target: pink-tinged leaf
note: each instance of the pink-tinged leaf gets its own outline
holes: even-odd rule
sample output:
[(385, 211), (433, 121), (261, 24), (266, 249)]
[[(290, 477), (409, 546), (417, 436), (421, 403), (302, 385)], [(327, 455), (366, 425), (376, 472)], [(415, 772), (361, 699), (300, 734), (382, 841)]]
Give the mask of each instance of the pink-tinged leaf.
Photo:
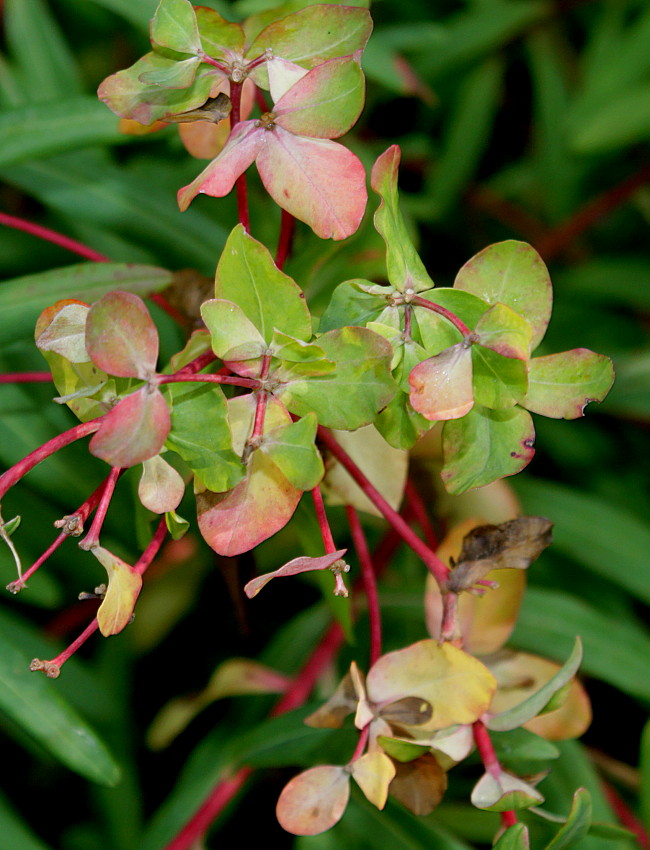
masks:
[(180, 503), (184, 494), (185, 485), (181, 476), (177, 471), (158, 454), (143, 463), (142, 475), (138, 487), (138, 495), (143, 506), (156, 514), (160, 514), (175, 510)]
[(86, 347), (94, 364), (107, 373), (120, 377), (137, 377), (145, 380), (155, 373), (159, 347), (158, 332), (144, 303), (138, 296), (127, 292), (115, 291), (108, 294), (91, 306), (86, 325)]
[(218, 494), (206, 491), (197, 495), (198, 522), (201, 533), (206, 541), (219, 555), (232, 556), (248, 551), (283, 528), (292, 516), (302, 495), (302, 491), (292, 486), (270, 459), (262, 451), (255, 451), (250, 459), (246, 477), (228, 493)]
[(458, 419), (466, 415), (473, 406), (472, 365), (471, 348), (462, 341), (437, 355), (421, 362), (410, 372), (409, 381), (411, 387), (410, 400), (412, 408), (431, 421)]
[(357, 62), (350, 58), (342, 58), (328, 61), (311, 70), (288, 90), (275, 104), (273, 111), (276, 117), (276, 124), (297, 135), (328, 139), (338, 138), (348, 131), (356, 121), (363, 108), (365, 96), (365, 78)]
[(278, 56), (273, 56), (266, 62), (271, 96), (274, 103), (278, 102), (286, 92), (308, 73), (308, 70), (290, 61), (283, 59)]
[(544, 802), (544, 797), (531, 785), (519, 778), (504, 771), (497, 778), (486, 772), (474, 788), (471, 795), (471, 801), (473, 805), (480, 809), (498, 812), (527, 808), (538, 805)]
[(440, 645), (436, 640), (424, 640), (405, 648), (382, 656), (369, 671), (366, 683), (369, 699), (380, 707), (408, 696), (419, 696), (433, 707), (432, 718), (417, 728), (431, 731), (457, 724), (473, 723), (486, 711), (496, 688), (495, 679), (485, 666), (467, 653), (448, 643)]
[(115, 467), (131, 467), (159, 454), (169, 433), (171, 425), (170, 414), (165, 399), (157, 388), (152, 391), (144, 387), (120, 401), (104, 418), (99, 429), (90, 442), (89, 449), (91, 453)]
[(349, 774), (344, 768), (336, 766), (319, 766), (310, 769), (293, 778), (284, 788), (279, 798), (276, 810), (277, 819), (282, 827), (289, 832), (296, 835), (316, 835), (328, 830), (340, 820), (347, 806), (350, 792)]
[(340, 240), (352, 235), (357, 229), (365, 211), (367, 196), (364, 168), (358, 158), (344, 146), (329, 140), (297, 137), (276, 125), (273, 130), (265, 131), (257, 161), (257, 166), (266, 189), (279, 206), (310, 226), (319, 237)]
[(86, 363), (90, 361), (90, 357), (86, 349), (85, 340), (86, 322), (89, 310), (89, 306), (78, 303), (70, 303), (59, 310), (45, 330), (36, 339), (36, 345), (42, 351), (52, 351), (63, 356), (72, 363)]
[(384, 807), (388, 796), (389, 786), (395, 775), (395, 767), (389, 757), (383, 753), (377, 751), (367, 753), (354, 761), (350, 766), (352, 775), (368, 800), (381, 811)]
[(573, 350), (534, 359), (530, 361), (528, 391), (521, 402), (528, 410), (553, 418), (575, 419), (583, 415), (585, 406), (592, 401), (602, 402), (612, 385), (614, 378), (614, 370), (610, 359), (586, 349)]
[(97, 612), (97, 616), (100, 632), (106, 637), (119, 633), (130, 621), (136, 601), (142, 586), (142, 577), (129, 565), (107, 550), (100, 547), (96, 547), (90, 550), (106, 569), (108, 576), (108, 586), (103, 600)]
[(344, 555), (347, 550), (343, 549), (320, 557), (299, 557), (292, 560), (273, 572), (262, 575), (248, 582), (244, 587), (244, 591), (249, 598), (256, 596), (265, 585), (274, 578), (297, 575), (304, 572), (327, 569)]
[(532, 328), (529, 322), (511, 308), (501, 303), (497, 303), (488, 310), (479, 320), (475, 327), (475, 332), (480, 336), (480, 345), (488, 348), (507, 358), (515, 358), (526, 362), (528, 360), (532, 336)]
[(255, 161), (265, 137), (265, 130), (257, 125), (257, 121), (245, 121), (237, 124), (221, 152), (201, 173), (197, 178), (178, 192), (177, 199), (180, 210), (185, 211), (196, 195), (201, 193), (216, 197), (223, 197), (231, 191), (238, 177)]
[(549, 322), (552, 308), (552, 288), (548, 270), (538, 253), (527, 243), (509, 240), (488, 246), (472, 258), (460, 269), (453, 287), (472, 293), (491, 304), (502, 303), (513, 309), (527, 320), (533, 328), (531, 350), (535, 349), (543, 337)]

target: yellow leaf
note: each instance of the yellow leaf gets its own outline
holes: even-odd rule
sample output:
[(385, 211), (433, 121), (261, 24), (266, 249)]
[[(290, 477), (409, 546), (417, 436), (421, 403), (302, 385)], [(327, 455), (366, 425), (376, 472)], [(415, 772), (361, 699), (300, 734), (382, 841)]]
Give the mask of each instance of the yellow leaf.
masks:
[(142, 578), (131, 566), (107, 550), (99, 546), (91, 550), (95, 556), (106, 569), (108, 576), (108, 586), (104, 599), (97, 612), (97, 618), (100, 631), (105, 637), (119, 633), (130, 621), (136, 601), (142, 586)]
[(350, 766), (353, 777), (360, 787), (367, 799), (380, 810), (384, 808), (388, 794), (389, 786), (395, 775), (395, 768), (390, 758), (382, 752), (370, 752), (355, 760)]

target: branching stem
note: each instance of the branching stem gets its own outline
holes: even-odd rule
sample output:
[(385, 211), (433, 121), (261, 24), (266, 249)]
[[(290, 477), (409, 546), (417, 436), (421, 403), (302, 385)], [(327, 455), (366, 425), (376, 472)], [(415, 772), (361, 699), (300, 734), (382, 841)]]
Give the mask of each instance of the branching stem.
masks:
[(459, 317), (447, 309), (420, 296), (415, 295), (410, 302), (413, 305), (418, 306), (431, 311), (437, 313), (445, 318), (455, 326), (461, 333), (464, 337), (470, 335), (471, 331)]
[(201, 382), (221, 384), (237, 386), (254, 389), (258, 389), (262, 385), (258, 379), (251, 379), (235, 376), (229, 376), (217, 374), (194, 374), (182, 371), (172, 375), (162, 375), (157, 378), (157, 383), (162, 384), (182, 382)]
[(93, 522), (89, 531), (85, 538), (79, 543), (79, 547), (85, 550), (93, 549), (99, 545), (99, 537), (104, 520), (118, 480), (121, 473), (121, 467), (112, 467), (107, 479), (105, 480), (103, 490)]

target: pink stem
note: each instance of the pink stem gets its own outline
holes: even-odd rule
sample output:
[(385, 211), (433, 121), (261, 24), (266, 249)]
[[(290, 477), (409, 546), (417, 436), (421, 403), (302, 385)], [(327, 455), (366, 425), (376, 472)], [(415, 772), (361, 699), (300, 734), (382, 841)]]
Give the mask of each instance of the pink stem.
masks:
[[(239, 223), (243, 225), (247, 233), (250, 233), (250, 217), (248, 203), (247, 186), (245, 173), (242, 173), (237, 179), (235, 184), (237, 201)], [(230, 97), (232, 105), (230, 116), (231, 132), (241, 120), (241, 101), (242, 83), (236, 83), (230, 80)]]
[[(264, 425), (268, 396), (266, 391), (262, 390), (257, 394), (256, 403), (256, 408), (254, 424), (252, 433), (248, 441), (249, 444), (254, 445), (262, 437), (264, 430)], [(267, 378), (270, 369), (271, 359), (271, 355), (264, 355), (262, 362), (258, 386)]]
[(381, 615), (375, 574), (365, 535), (357, 512), (352, 506), (346, 506), (347, 517), (356, 551), (359, 559), (361, 570), (361, 575), (365, 593), (367, 599), (370, 629), (370, 667), (381, 657), (382, 634), (381, 627)]
[(281, 226), (279, 240), (275, 260), (275, 264), (281, 271), (291, 251), (293, 237), (295, 230), (295, 217), (282, 208), (281, 221)]
[(212, 363), (217, 359), (216, 355), (211, 351), (207, 351), (197, 357), (185, 366), (175, 373), (176, 375), (187, 374), (196, 374)]
[[(492, 743), (487, 728), (481, 720), (477, 720), (472, 726), (474, 740), (478, 751), (486, 771), (496, 779), (499, 780), (503, 772)], [(517, 817), (515, 811), (505, 811), (501, 813), (502, 826), (506, 828), (517, 823)]]
[(0, 476), (0, 499), (26, 474), (41, 462), (62, 448), (77, 440), (87, 436), (97, 431), (101, 425), (103, 416), (99, 418), (80, 424), (53, 438), (32, 452)]
[(444, 588), (449, 574), (449, 569), (442, 561), (413, 531), (405, 521), (388, 503), (334, 438), (328, 430), (319, 425), (318, 432), (319, 439), (344, 467), (362, 490), (409, 547), (421, 558), (440, 586)]
[(162, 309), (175, 321), (180, 325), (183, 326), (187, 324), (187, 319), (171, 304), (160, 293), (149, 293), (148, 298)]
[(462, 320), (453, 313), (440, 305), (431, 302), (420, 296), (416, 296), (409, 302), (413, 305), (421, 307), (437, 313), (441, 315), (447, 319), (460, 331), (463, 336), (468, 336), (471, 332)]
[(89, 550), (99, 545), (99, 537), (107, 511), (115, 489), (116, 484), (121, 474), (121, 467), (112, 467), (108, 477), (105, 481), (103, 490), (96, 513), (89, 531), (85, 538), (79, 543), (80, 549)]
[(4, 213), (0, 213), (0, 223), (13, 228), (20, 230), (57, 245), (89, 260), (97, 262), (109, 262), (109, 258), (75, 240), (50, 229)]
[(16, 594), (26, 586), (26, 583), (50, 556), (55, 552), (68, 536), (66, 532), (62, 532), (28, 570), (25, 571), (19, 579), (7, 585), (7, 590), (12, 593)]
[(361, 732), (354, 752), (350, 760), (349, 764), (351, 764), (363, 755), (365, 749), (368, 741), (370, 729), (370, 723), (368, 723)]
[(411, 479), (409, 478), (406, 483), (405, 492), (407, 498), (412, 508), (415, 517), (424, 535), (429, 546), (435, 550), (438, 546), (438, 538), (431, 522), (424, 503)]
[(162, 384), (180, 382), (203, 382), (214, 383), (238, 386), (254, 389), (259, 389), (261, 382), (257, 379), (251, 379), (235, 376), (227, 376), (216, 374), (195, 374), (181, 372), (171, 375), (159, 375), (157, 379), (157, 383)]
[(21, 373), (8, 373), (0, 374), (0, 384), (9, 383), (27, 383), (48, 382), (52, 382), (52, 375), (48, 372), (25, 372)]
[(320, 487), (316, 486), (311, 492), (312, 497), (314, 504), (317, 518), (326, 553), (329, 554), (337, 551), (329, 523)]
[(150, 542), (132, 569), (141, 575), (145, 572), (159, 551), (164, 540), (168, 532), (164, 515), (160, 520), (153, 536)]

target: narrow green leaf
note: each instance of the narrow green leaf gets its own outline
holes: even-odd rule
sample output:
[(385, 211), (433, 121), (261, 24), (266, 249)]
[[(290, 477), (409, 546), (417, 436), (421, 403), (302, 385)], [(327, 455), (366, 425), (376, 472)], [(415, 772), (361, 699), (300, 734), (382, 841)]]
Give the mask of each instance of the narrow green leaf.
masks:
[(13, 850), (50, 850), (32, 831), (26, 822), (21, 819), (17, 812), (15, 804), (7, 799), (4, 795), (0, 795), (0, 830), (4, 841), (7, 847)]
[(566, 822), (544, 850), (561, 850), (572, 846), (589, 832), (591, 822), (592, 810), (591, 797), (586, 788), (580, 788), (575, 792), (570, 813)]
[(621, 93), (613, 99), (600, 103), (573, 133), (570, 142), (572, 151), (582, 155), (590, 155), (607, 153), (645, 140), (650, 132), (650, 83), (643, 81)]
[(449, 493), (458, 494), (475, 487), (482, 486), (505, 476), (514, 475), (526, 466), (534, 455), (534, 430), (530, 414), (518, 406), (508, 410), (490, 410), (475, 404), (472, 410), (463, 418), (446, 422), (443, 429), (443, 442), (444, 464), (441, 476)]
[(488, 727), (497, 731), (505, 731), (517, 728), (541, 713), (554, 695), (574, 677), (580, 665), (582, 658), (582, 645), (580, 638), (576, 638), (573, 651), (562, 667), (542, 688), (518, 705), (510, 709), (490, 717), (487, 722)]
[(112, 786), (118, 782), (120, 773), (119, 768), (102, 742), (69, 704), (57, 693), (56, 686), (42, 674), (29, 672), (30, 659), (14, 644), (4, 630), (0, 634), (0, 643), (2, 647), (0, 654), (0, 707), (22, 728), (34, 738), (52, 755), (70, 769), (95, 782)]
[(400, 292), (406, 291), (419, 292), (430, 289), (434, 285), (414, 247), (399, 208), (398, 189), (398, 171), (401, 155), (398, 145), (394, 145), (379, 157), (373, 167), (371, 178), (372, 189), (380, 196), (381, 201), (374, 218), (375, 227), (385, 241), (387, 274), (391, 284)]

